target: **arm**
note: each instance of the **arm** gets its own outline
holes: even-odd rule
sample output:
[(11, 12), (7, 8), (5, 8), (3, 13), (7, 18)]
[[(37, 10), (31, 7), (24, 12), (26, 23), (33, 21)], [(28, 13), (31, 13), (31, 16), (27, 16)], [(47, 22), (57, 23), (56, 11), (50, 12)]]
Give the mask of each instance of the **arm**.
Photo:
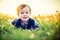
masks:
[(39, 27), (35, 24), (34, 19), (32, 25), (33, 29), (35, 29), (39, 30)]
[(32, 28), (35, 29), (36, 28), (34, 20), (32, 22)]
[(17, 24), (18, 19), (14, 19), (16, 20), (12, 21), (12, 25), (13, 25), (17, 28), (18, 28), (18, 24), (17, 26), (18, 22)]
[(16, 20), (12, 21), (12, 24), (15, 25), (16, 25), (18, 19), (14, 19)]

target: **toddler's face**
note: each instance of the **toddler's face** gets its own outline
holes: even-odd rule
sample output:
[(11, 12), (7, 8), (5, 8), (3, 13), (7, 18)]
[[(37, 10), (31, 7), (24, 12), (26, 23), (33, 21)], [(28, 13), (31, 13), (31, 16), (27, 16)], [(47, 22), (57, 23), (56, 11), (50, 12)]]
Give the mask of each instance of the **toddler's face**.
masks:
[(29, 7), (26, 6), (26, 7), (21, 10), (19, 14), (19, 18), (23, 21), (27, 21), (28, 20), (30, 16), (30, 12)]

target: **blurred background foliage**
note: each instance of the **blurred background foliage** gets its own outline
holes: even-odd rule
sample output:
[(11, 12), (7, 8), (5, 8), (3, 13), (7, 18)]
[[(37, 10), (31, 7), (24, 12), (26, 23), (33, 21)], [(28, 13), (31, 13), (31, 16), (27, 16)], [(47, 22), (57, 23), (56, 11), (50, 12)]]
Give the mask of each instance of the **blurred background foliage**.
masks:
[(21, 28), (15, 28), (11, 23), (14, 18), (15, 20), (15, 17), (5, 14), (7, 15), (5, 15), (1, 13), (0, 14), (0, 40), (59, 40), (60, 36), (60, 12), (56, 11), (56, 13), (55, 14), (42, 16), (40, 15), (36, 16), (32, 16), (32, 18), (36, 21), (36, 25), (40, 26), (39, 27), (39, 30), (34, 30), (36, 29), (32, 30), (32, 33), (31, 33), (26, 30), (21, 30)]

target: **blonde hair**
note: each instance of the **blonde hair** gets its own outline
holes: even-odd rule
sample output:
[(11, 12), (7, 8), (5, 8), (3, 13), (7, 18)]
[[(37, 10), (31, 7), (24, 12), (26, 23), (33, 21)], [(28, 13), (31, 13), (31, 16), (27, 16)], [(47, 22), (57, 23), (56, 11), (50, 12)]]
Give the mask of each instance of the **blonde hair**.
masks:
[(19, 15), (20, 10), (21, 10), (27, 6), (27, 8), (28, 6), (31, 13), (31, 9), (30, 6), (29, 6), (25, 4), (22, 4), (18, 6), (17, 9), (17, 15)]

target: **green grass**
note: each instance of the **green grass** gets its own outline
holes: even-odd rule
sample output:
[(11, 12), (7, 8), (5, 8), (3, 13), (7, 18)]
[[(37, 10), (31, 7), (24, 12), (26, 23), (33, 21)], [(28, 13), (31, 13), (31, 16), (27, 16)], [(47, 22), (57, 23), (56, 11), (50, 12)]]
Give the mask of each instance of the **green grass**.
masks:
[[(39, 26), (39, 30), (34, 29), (33, 31), (32, 29), (32, 33), (27, 31), (28, 30), (21, 30), (21, 28), (16, 28), (10, 23), (12, 22), (8, 20), (12, 20), (14, 18), (7, 16), (3, 16), (5, 15), (1, 16), (0, 14), (0, 33), (1, 31), (0, 36), (0, 40), (54, 40), (56, 33), (56, 31), (58, 31), (60, 27), (59, 28), (60, 23), (59, 25), (60, 22), (58, 21), (59, 22), (54, 22), (54, 19), (50, 21), (46, 22), (47, 21), (41, 21), (37, 19), (37, 17), (32, 18), (37, 22), (37, 24), (35, 24)], [(29, 36), (31, 36), (32, 34), (32, 37)], [(33, 34), (34, 34), (35, 35), (33, 35)]]

